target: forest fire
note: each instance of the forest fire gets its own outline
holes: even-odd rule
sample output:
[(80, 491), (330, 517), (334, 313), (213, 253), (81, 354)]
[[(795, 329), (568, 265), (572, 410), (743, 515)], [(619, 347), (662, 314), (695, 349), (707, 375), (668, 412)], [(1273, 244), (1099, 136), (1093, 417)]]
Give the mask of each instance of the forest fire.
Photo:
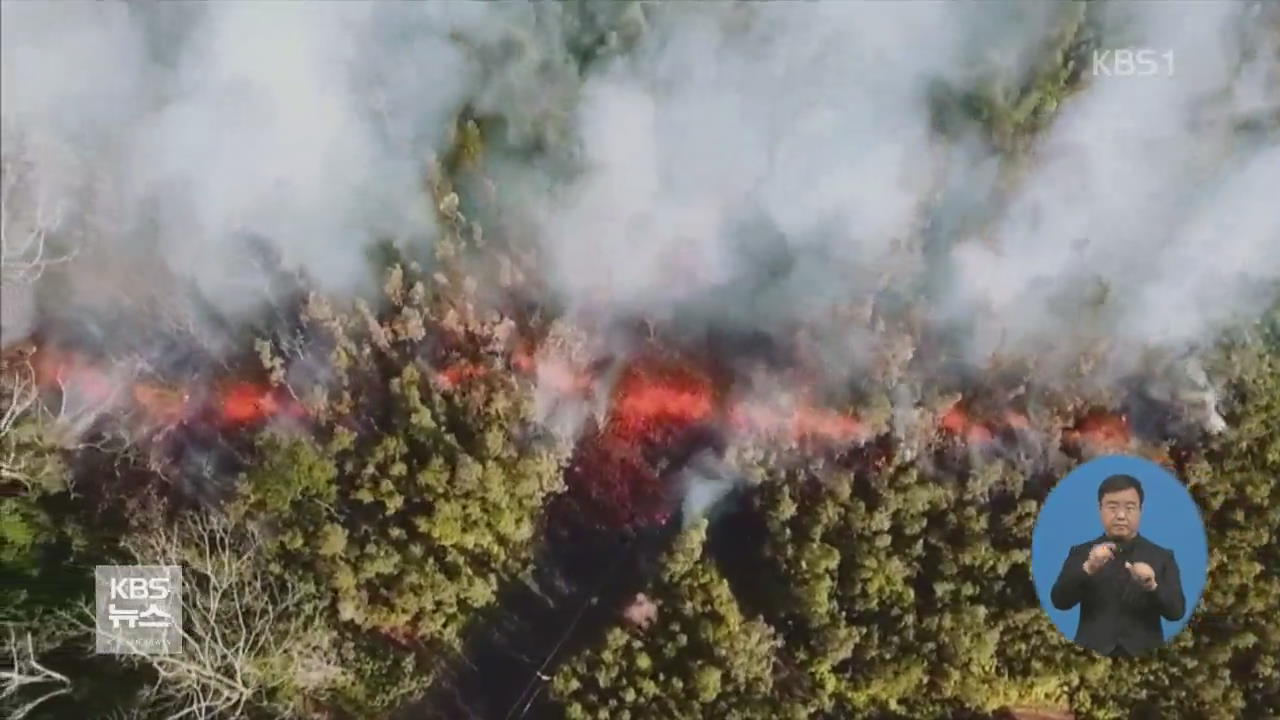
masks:
[(987, 425), (974, 420), (958, 402), (940, 416), (939, 421), (939, 428), (945, 432), (962, 438), (968, 443), (974, 445), (985, 446), (993, 441), (994, 433)]
[(483, 376), (487, 371), (485, 367), (476, 363), (461, 362), (448, 366), (436, 374), (436, 380), (444, 388), (454, 388), (466, 382)]
[(133, 404), (128, 409), (140, 412), (144, 425), (167, 427), (198, 417), (210, 416), (218, 425), (230, 427), (252, 425), (280, 415), (299, 417), (304, 414), (301, 405), (277, 389), (243, 380), (219, 381), (208, 392), (198, 392), (185, 387), (113, 376), (111, 372), (82, 353), (58, 350), (47, 346), (36, 349), (32, 359), (36, 382), (43, 388), (73, 394), (89, 407), (108, 407)]
[(610, 418), (610, 426), (617, 435), (629, 439), (640, 439), (666, 428), (679, 428), (710, 419), (715, 410), (713, 392), (710, 379), (688, 367), (673, 363), (644, 359), (628, 366), (620, 377), (613, 395), (614, 401)]
[[(727, 428), (741, 434), (770, 437), (790, 441), (813, 437), (837, 445), (869, 440), (865, 426), (851, 415), (820, 407), (809, 401), (794, 402), (789, 409), (780, 409), (779, 404), (745, 400), (727, 400), (716, 395), (711, 378), (692, 364), (681, 364), (671, 359), (655, 360), (655, 354), (628, 361), (611, 393), (613, 412), (627, 435), (641, 435), (655, 423), (674, 422), (683, 425), (722, 419)], [(600, 381), (594, 373), (577, 371), (566, 361), (553, 357), (535, 357), (533, 353), (521, 350), (513, 356), (512, 367), (521, 373), (533, 375), (555, 393), (567, 396), (587, 396)]]
[(280, 415), (300, 416), (304, 414), (302, 407), (291, 399), (285, 400), (279, 392), (267, 387), (241, 381), (237, 381), (224, 386), (217, 394), (219, 415), (226, 423), (243, 424), (252, 424)]
[(683, 466), (695, 453), (709, 446), (721, 447), (724, 433), (773, 438), (784, 442), (815, 441), (830, 445), (843, 445), (868, 439), (865, 426), (852, 416), (802, 403), (786, 410), (766, 403), (728, 399), (709, 375), (694, 364), (670, 354), (653, 353), (633, 359), (623, 367), (611, 391), (607, 417), (588, 429), (579, 440), (565, 481), (586, 516), (605, 525), (620, 526), (663, 522), (674, 508), (672, 493), (666, 486), (667, 475)]
[[(732, 383), (718, 382), (695, 361), (675, 353), (651, 349), (616, 366), (607, 390), (599, 362), (589, 371), (578, 368), (566, 358), (522, 347), (510, 356), (511, 371), (530, 378), (557, 396), (584, 401), (601, 390), (609, 394), (603, 416), (589, 422), (577, 438), (565, 482), (585, 516), (608, 527), (662, 523), (677, 506), (666, 479), (695, 453), (710, 446), (721, 450), (731, 436), (838, 449), (871, 441), (871, 429), (857, 417), (815, 404), (802, 387), (787, 401), (750, 399), (733, 394)], [(286, 389), (244, 379), (216, 379), (204, 385), (176, 385), (132, 378), (127, 370), (91, 360), (88, 354), (41, 346), (30, 356), (38, 385), (74, 398), (77, 406), (108, 408), (129, 414), (150, 430), (194, 422), (225, 430), (251, 427), (278, 417), (304, 418), (306, 411)], [(990, 447), (999, 433), (1029, 431), (1032, 423), (1022, 411), (1007, 409), (997, 416), (976, 417), (966, 401), (959, 400), (936, 416), (937, 430), (975, 448)], [(1062, 433), (1065, 444), (1102, 452), (1124, 451), (1132, 437), (1125, 416), (1094, 410)], [(494, 371), (482, 363), (463, 360), (433, 371), (437, 385), (448, 392)]]
[(711, 379), (672, 358), (651, 356), (634, 361), (624, 368), (614, 387), (608, 416), (582, 434), (564, 478), (580, 516), (604, 526), (616, 527), (658, 524), (666, 520), (674, 506), (663, 480), (663, 471), (668, 462), (681, 462), (689, 452), (679, 446), (687, 443), (695, 426), (710, 422), (717, 409)]
[[(1071, 427), (1064, 430), (1062, 436), (1067, 444), (1078, 448), (1087, 447), (1096, 452), (1122, 452), (1132, 445), (1132, 435), (1126, 415), (1095, 409), (1084, 416)], [(1027, 431), (1031, 429), (1030, 419), (1024, 414), (1015, 410), (1007, 410), (1003, 412), (999, 421), (981, 421), (976, 419), (958, 402), (940, 414), (937, 427), (943, 432), (962, 439), (968, 444), (981, 447), (992, 443), (996, 434), (1004, 430)]]
[[(710, 377), (686, 363), (644, 357), (627, 363), (611, 392), (610, 433), (630, 441), (646, 440), (655, 429), (685, 427), (704, 422), (722, 422), (728, 431), (792, 441), (810, 438), (836, 444), (860, 443), (869, 439), (867, 427), (852, 415), (825, 408), (808, 401), (793, 402), (786, 410), (777, 404), (718, 398)], [(300, 404), (281, 389), (240, 379), (217, 381), (208, 393), (147, 380), (123, 380), (106, 365), (92, 361), (85, 353), (39, 347), (30, 357), (38, 384), (45, 388), (67, 388), (88, 404), (111, 404), (128, 400), (152, 423), (171, 424), (198, 413), (202, 402), (213, 408), (218, 422), (228, 425), (249, 425), (281, 415), (300, 416), (305, 413)], [(537, 357), (526, 349), (513, 353), (511, 367), (548, 385), (553, 392), (566, 395), (587, 395), (599, 382), (597, 377), (554, 357)], [(1007, 409), (998, 421), (975, 419), (959, 401), (938, 415), (938, 429), (974, 445), (988, 444), (1002, 427), (1025, 431), (1031, 424), (1024, 413)], [(1122, 450), (1131, 443), (1131, 433), (1125, 416), (1094, 409), (1063, 434), (1073, 444), (1089, 444), (1105, 450)], [(475, 362), (458, 362), (437, 371), (434, 377), (443, 388), (454, 388), (483, 376), (490, 370)]]
[(1094, 410), (1087, 414), (1072, 428), (1064, 432), (1064, 439), (1076, 445), (1087, 445), (1104, 452), (1120, 452), (1130, 447), (1132, 438), (1127, 419), (1124, 415), (1111, 413), (1101, 410)]
[(800, 404), (789, 412), (780, 411), (760, 404), (740, 403), (730, 409), (729, 418), (731, 426), (739, 432), (756, 434), (789, 440), (817, 439), (833, 444), (847, 444), (864, 442), (869, 439), (869, 432), (863, 423), (849, 415), (806, 404)]

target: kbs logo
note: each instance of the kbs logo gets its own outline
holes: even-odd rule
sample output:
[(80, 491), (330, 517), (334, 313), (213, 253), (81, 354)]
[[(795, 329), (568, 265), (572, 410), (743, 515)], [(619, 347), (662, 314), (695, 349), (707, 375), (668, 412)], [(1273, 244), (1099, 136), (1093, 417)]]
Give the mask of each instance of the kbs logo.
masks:
[(168, 598), (170, 594), (169, 579), (165, 577), (146, 578), (134, 577), (114, 578), (110, 581), (110, 599), (140, 599), (144, 600), (151, 599), (162, 600)]
[(1159, 51), (1148, 48), (1137, 49), (1129, 48), (1120, 49), (1094, 50), (1092, 56), (1092, 73), (1094, 77), (1102, 76), (1111, 77), (1146, 77), (1162, 75), (1172, 77), (1174, 73), (1174, 50)]
[(177, 566), (97, 566), (95, 570), (96, 592), (96, 652), (111, 654), (180, 654), (182, 650), (182, 583), (181, 568)]

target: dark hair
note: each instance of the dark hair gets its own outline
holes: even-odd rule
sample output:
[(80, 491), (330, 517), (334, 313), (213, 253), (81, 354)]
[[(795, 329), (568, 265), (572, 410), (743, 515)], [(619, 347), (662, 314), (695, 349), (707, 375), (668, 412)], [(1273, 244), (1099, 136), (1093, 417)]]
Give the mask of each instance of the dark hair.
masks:
[(1145, 497), (1141, 483), (1135, 478), (1129, 475), (1123, 474), (1118, 474), (1107, 477), (1099, 486), (1098, 491), (1098, 500), (1100, 505), (1104, 495), (1122, 491), (1131, 488), (1136, 490), (1139, 498), (1139, 506), (1143, 504)]

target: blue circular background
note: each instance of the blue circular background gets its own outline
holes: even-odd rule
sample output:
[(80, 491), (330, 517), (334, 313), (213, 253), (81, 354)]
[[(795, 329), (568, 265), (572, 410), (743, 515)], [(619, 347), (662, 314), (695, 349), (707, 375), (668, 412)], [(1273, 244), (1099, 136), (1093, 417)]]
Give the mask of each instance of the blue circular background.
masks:
[(1181, 621), (1162, 620), (1164, 639), (1168, 640), (1185, 625), (1196, 608), (1206, 579), (1208, 560), (1207, 540), (1199, 510), (1186, 488), (1168, 471), (1154, 462), (1131, 456), (1107, 456), (1092, 460), (1078, 467), (1059, 482), (1049, 494), (1039, 514), (1032, 541), (1032, 572), (1040, 602), (1055, 624), (1070, 639), (1074, 638), (1078, 623), (1080, 606), (1064, 611), (1055, 609), (1049, 601), (1051, 588), (1061, 570), (1071, 546), (1093, 539), (1103, 533), (1098, 510), (1097, 489), (1102, 480), (1113, 474), (1128, 474), (1140, 480), (1145, 494), (1139, 534), (1172, 551), (1179, 568), (1187, 610)]

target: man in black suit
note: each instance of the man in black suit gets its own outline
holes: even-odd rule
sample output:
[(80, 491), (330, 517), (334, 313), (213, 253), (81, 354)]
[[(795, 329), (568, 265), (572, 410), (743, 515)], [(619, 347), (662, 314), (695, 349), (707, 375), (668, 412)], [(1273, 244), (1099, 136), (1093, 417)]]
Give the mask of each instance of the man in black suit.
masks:
[(1144, 497), (1140, 481), (1128, 475), (1113, 475), (1103, 480), (1098, 489), (1099, 508), (1104, 534), (1092, 540), (1072, 547), (1051, 592), (1053, 606), (1063, 611), (1080, 604), (1081, 608), (1075, 642), (1106, 656), (1132, 656), (1163, 644), (1161, 617), (1171, 620), (1181, 619), (1186, 609), (1178, 568), (1172, 552), (1138, 535)]

